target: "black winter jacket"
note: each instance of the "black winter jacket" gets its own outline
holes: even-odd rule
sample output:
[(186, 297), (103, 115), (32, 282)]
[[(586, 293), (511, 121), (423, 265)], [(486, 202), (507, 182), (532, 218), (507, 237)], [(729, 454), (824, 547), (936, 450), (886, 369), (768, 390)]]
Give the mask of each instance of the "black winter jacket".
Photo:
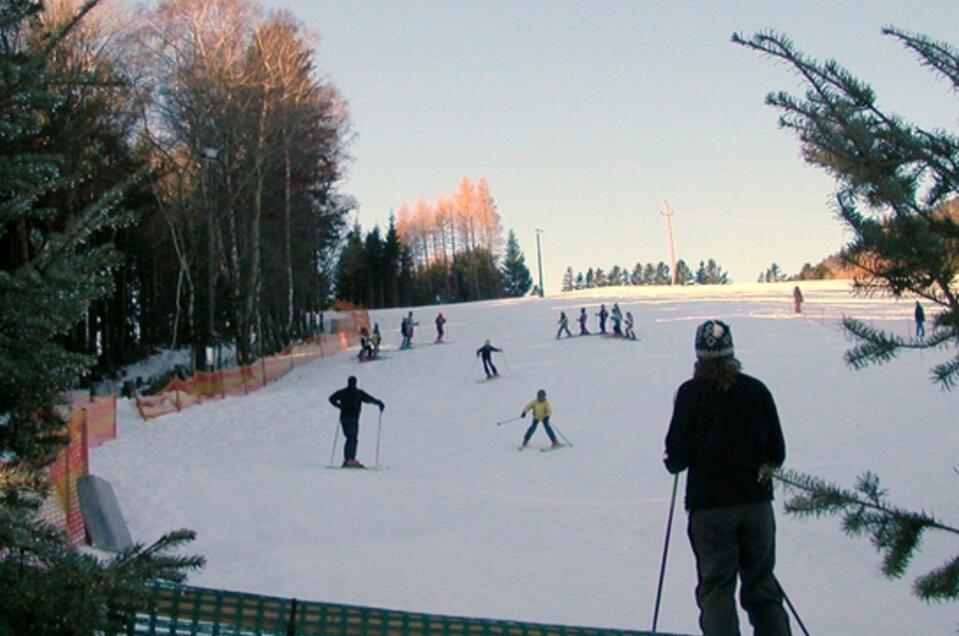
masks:
[(691, 379), (680, 386), (676, 396), (674, 410), (666, 440), (665, 465), (672, 474), (688, 468), (685, 505), (688, 511), (767, 501), (773, 498), (772, 483), (759, 481), (759, 469), (763, 464), (780, 465), (785, 461), (785, 444), (775, 404), (769, 390), (757, 379), (740, 372), (731, 388), (721, 392), (714, 384), (700, 378)]
[(382, 402), (376, 398), (368, 394), (355, 386), (351, 387), (348, 386), (332, 394), (329, 398), (330, 403), (334, 406), (340, 409), (340, 421), (352, 421), (358, 419), (361, 411), (361, 406), (363, 402), (375, 404), (382, 406)]

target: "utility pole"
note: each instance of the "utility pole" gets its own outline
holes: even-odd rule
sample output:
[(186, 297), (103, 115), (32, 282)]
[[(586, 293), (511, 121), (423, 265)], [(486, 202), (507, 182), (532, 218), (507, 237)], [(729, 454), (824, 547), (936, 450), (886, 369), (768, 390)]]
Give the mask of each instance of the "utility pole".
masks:
[(666, 220), (668, 243), (668, 248), (671, 270), (670, 284), (672, 285), (676, 283), (676, 261), (673, 237), (671, 222), (671, 218), (673, 214), (670, 209), (668, 201), (664, 201), (664, 210), (660, 214), (664, 216)]
[(544, 295), (543, 283), (542, 262), (540, 241), (540, 237), (544, 230), (535, 227), (536, 237), (538, 267), (539, 279), (539, 295), (542, 299)]

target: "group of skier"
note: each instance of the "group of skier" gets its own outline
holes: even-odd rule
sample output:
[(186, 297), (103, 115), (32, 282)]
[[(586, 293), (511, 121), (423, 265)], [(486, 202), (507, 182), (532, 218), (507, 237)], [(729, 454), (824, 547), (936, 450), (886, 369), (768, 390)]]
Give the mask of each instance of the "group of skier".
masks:
[[(775, 552), (775, 522), (772, 504), (772, 482), (762, 469), (781, 466), (785, 459), (785, 443), (772, 394), (760, 380), (741, 372), (741, 365), (734, 355), (730, 326), (719, 320), (708, 320), (697, 327), (694, 343), (696, 361), (693, 376), (678, 388), (665, 442), (664, 465), (671, 474), (687, 471), (685, 505), (688, 515), (688, 537), (695, 556), (697, 575), (696, 597), (700, 626), (705, 634), (740, 634), (735, 602), (736, 580), (741, 580), (740, 601), (757, 633), (778, 636), (791, 635), (782, 589), (774, 574)], [(340, 422), (345, 438), (343, 468), (363, 468), (355, 457), (361, 403), (376, 404), (382, 412), (386, 404), (358, 388), (355, 376), (349, 377), (347, 387), (332, 394), (328, 401), (340, 411)], [(520, 419), (532, 412), (532, 422), (524, 434), (520, 450), (526, 449), (540, 422), (552, 444), (543, 451), (563, 447), (549, 421), (553, 411), (542, 388), (523, 408)], [(490, 354), (503, 351), (487, 341), (477, 351), (488, 379), (498, 375)], [(605, 331), (605, 306), (600, 309), (600, 330)], [(917, 303), (916, 317), (917, 331), (924, 317)], [(613, 317), (620, 310), (615, 303)]]
[[(598, 335), (606, 335), (633, 340), (637, 339), (634, 330), (634, 318), (630, 311), (625, 312), (625, 317), (617, 302), (613, 303), (611, 311), (607, 311), (605, 304), (601, 304), (599, 311), (595, 314), (598, 318), (599, 328)], [(574, 337), (569, 328), (569, 320), (564, 310), (560, 312), (559, 327), (555, 338), (560, 339), (564, 333), (568, 337)], [(587, 323), (589, 319), (586, 308), (582, 307), (577, 320), (579, 327), (579, 336), (586, 336), (592, 334), (587, 328)], [(606, 327), (608, 319), (611, 323), (612, 333), (608, 333)]]

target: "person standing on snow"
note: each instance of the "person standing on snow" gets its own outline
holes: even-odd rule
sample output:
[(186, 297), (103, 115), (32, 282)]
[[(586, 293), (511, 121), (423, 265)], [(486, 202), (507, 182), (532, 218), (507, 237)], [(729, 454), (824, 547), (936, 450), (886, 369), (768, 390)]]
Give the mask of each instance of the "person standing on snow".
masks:
[(773, 572), (775, 560), (775, 522), (772, 504), (773, 490), (771, 479), (763, 477), (761, 470), (764, 466), (779, 467), (785, 460), (785, 444), (774, 400), (766, 386), (757, 379), (742, 373), (740, 362), (735, 358), (730, 327), (719, 320), (710, 320), (697, 327), (695, 342), (697, 361), (693, 377), (679, 387), (665, 444), (664, 464), (673, 475), (687, 469), (685, 504), (688, 514), (688, 535), (696, 560), (698, 582), (695, 593), (700, 612), (699, 623), (704, 634), (728, 635), (740, 634), (735, 599), (736, 577), (741, 581), (740, 601), (757, 635), (784, 636), (791, 634), (788, 617), (783, 608), (783, 593)]
[(615, 336), (623, 337), (622, 336), (621, 324), (622, 320), (622, 313), (619, 307), (618, 303), (614, 303), (612, 309), (611, 313), (611, 317), (613, 324), (613, 331)]
[(360, 345), (361, 347), (357, 358), (361, 361), (368, 361), (373, 359), (374, 355), (374, 351), (370, 335), (368, 330), (366, 327), (362, 327), (360, 333)]
[(568, 327), (568, 318), (563, 310), (561, 312), (560, 318), (558, 322), (559, 328), (557, 332), (556, 337), (558, 339), (560, 338), (562, 333), (565, 332), (568, 337), (573, 337)]
[(604, 304), (601, 304), (600, 311), (596, 314), (599, 318), (599, 324), (601, 334), (606, 334), (606, 321), (608, 314)]
[(634, 321), (633, 314), (627, 310), (624, 323), (624, 329), (625, 337), (632, 340), (636, 340), (636, 336), (633, 329), (634, 325)]
[(385, 404), (380, 400), (368, 394), (357, 387), (357, 380), (355, 376), (350, 376), (346, 387), (335, 392), (329, 397), (329, 401), (332, 405), (340, 410), (340, 422), (345, 439), (343, 468), (365, 468), (362, 464), (355, 459), (358, 442), (359, 419), (361, 408), (363, 402), (377, 404), (381, 413), (385, 408)]
[(578, 318), (580, 330), (579, 336), (590, 335), (586, 327), (586, 325), (588, 318), (585, 306), (583, 307)]
[(915, 306), (914, 317), (916, 325), (916, 336), (919, 338), (924, 338), (925, 332), (924, 324), (925, 318), (923, 307), (917, 299)]
[(537, 397), (526, 405), (521, 413), (521, 417), (525, 419), (527, 411), (532, 411), (533, 415), (533, 419), (531, 424), (524, 435), (523, 441), (520, 450), (525, 449), (528, 445), (529, 441), (537, 428), (538, 423), (542, 422), (543, 427), (552, 443), (553, 447), (563, 446), (557, 439), (555, 434), (549, 422), (552, 413), (551, 406), (547, 399), (545, 390), (541, 389), (537, 393)]
[(378, 323), (375, 322), (373, 332), (371, 335), (370, 340), (373, 348), (373, 357), (374, 359), (378, 357), (382, 338), (379, 328)]
[(412, 340), (414, 333), (414, 327), (420, 323), (413, 321), (413, 312), (409, 311), (408, 316), (404, 318), (401, 324), (401, 330), (403, 337), (403, 341), (400, 347), (402, 349), (407, 349), (412, 347)]
[(435, 320), (437, 335), (435, 343), (441, 343), (443, 339), (444, 334), (444, 330), (443, 325), (445, 324), (446, 320), (441, 312), (439, 312)]
[(795, 286), (793, 292), (794, 308), (794, 312), (797, 314), (801, 313), (801, 307), (804, 300), (802, 293), (799, 286)]
[(484, 369), (487, 379), (490, 379), (499, 375), (497, 370), (491, 359), (492, 352), (502, 352), (502, 349), (495, 348), (491, 345), (490, 340), (486, 340), (484, 345), (476, 351), (476, 355), (481, 356)]

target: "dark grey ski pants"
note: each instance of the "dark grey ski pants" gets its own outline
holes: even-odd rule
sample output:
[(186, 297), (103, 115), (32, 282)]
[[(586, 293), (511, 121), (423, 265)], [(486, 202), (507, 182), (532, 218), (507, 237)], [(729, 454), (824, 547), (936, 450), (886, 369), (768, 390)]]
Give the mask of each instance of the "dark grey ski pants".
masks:
[(771, 502), (757, 503), (699, 510), (689, 513), (688, 535), (696, 558), (698, 582), (696, 590), (697, 603), (700, 609), (700, 626), (706, 636), (739, 636), (740, 632), (734, 596), (737, 574), (741, 581), (740, 602), (747, 614), (757, 636), (791, 636), (788, 617), (784, 609), (781, 589), (773, 573), (775, 558), (775, 522)]
[(341, 425), (345, 439), (344, 449), (344, 461), (354, 459), (355, 460), (358, 442), (358, 432), (359, 424), (358, 419), (350, 420), (341, 420)]

